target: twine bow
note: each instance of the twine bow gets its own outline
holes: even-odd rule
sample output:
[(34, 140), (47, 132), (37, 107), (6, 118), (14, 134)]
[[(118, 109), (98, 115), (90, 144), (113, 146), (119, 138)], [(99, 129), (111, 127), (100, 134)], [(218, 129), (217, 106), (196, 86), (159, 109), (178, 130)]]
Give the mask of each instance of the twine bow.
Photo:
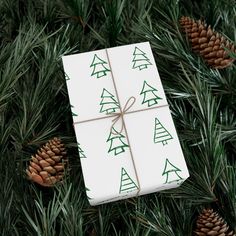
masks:
[[(134, 104), (136, 100), (136, 98), (132, 96), (127, 100), (127, 102), (125, 104), (124, 109), (119, 112), (116, 112), (112, 114), (116, 116), (112, 121), (111, 129), (111, 133), (113, 134), (121, 134), (124, 129), (124, 121), (123, 117), (126, 113)], [(115, 124), (121, 119), (121, 127), (119, 131), (118, 131), (115, 129), (114, 128)], [(114, 131), (116, 132), (113, 132)]]

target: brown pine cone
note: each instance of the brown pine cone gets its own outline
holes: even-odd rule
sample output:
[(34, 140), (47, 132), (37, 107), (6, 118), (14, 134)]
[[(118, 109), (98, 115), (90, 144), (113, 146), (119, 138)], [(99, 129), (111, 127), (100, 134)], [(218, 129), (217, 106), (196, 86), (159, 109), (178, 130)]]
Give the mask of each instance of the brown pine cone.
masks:
[(200, 215), (199, 215), (197, 220), (196, 229), (194, 233), (195, 236), (236, 236), (233, 231), (229, 231), (229, 228), (227, 224), (217, 213), (212, 210), (214, 209), (204, 209)]
[(65, 166), (67, 162), (66, 153), (64, 145), (59, 138), (54, 137), (54, 138), (50, 140), (41, 148), (36, 152), (38, 153), (31, 157), (31, 160), (29, 165), (26, 171), (27, 174), (29, 179), (45, 187), (51, 187), (57, 183), (57, 182), (61, 181), (65, 173), (64, 174), (65, 168)]
[(187, 35), (192, 45), (193, 51), (199, 53), (204, 59), (208, 65), (214, 68), (218, 69), (222, 69), (231, 65), (235, 59), (229, 57), (226, 47), (230, 51), (236, 53), (235, 45), (228, 40), (223, 36), (218, 33), (213, 31), (210, 26), (207, 27), (205, 23), (200, 20), (196, 21), (188, 17), (183, 16), (180, 20), (180, 24), (182, 29)]

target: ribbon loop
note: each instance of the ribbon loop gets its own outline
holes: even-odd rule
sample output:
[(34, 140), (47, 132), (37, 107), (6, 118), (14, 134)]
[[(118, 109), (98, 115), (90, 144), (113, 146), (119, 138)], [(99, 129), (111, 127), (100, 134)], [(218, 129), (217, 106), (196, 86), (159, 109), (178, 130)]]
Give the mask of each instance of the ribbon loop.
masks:
[[(127, 102), (125, 104), (124, 109), (117, 113), (113, 113), (116, 117), (112, 120), (111, 131), (111, 133), (115, 135), (116, 134), (121, 134), (124, 128), (124, 119), (122, 119), (123, 117), (126, 113), (134, 104), (136, 100), (136, 98), (132, 96), (127, 100)], [(121, 119), (121, 127), (119, 131), (118, 131), (115, 129), (114, 128), (115, 124)]]

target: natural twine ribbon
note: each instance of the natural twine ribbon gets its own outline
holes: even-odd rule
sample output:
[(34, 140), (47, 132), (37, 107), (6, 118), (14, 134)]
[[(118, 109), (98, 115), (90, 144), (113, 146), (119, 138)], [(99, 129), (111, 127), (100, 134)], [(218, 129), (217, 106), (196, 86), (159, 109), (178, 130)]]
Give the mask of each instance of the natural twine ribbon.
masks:
[[(108, 61), (109, 67), (111, 70), (111, 75), (113, 83), (115, 90), (116, 95), (120, 109), (120, 112), (116, 114), (116, 116), (112, 121), (111, 131), (113, 131), (113, 128), (116, 123), (121, 119), (121, 124), (122, 124), (120, 132), (121, 132), (124, 130), (127, 141), (129, 148), (130, 153), (132, 162), (134, 168), (135, 176), (137, 180), (137, 186), (138, 190), (136, 194), (136, 196), (138, 196), (140, 191), (140, 182), (136, 167), (132, 150), (130, 143), (126, 126), (124, 119), (124, 115), (134, 104), (136, 100), (135, 96), (134, 98), (133, 96), (128, 99), (125, 105), (123, 110), (121, 109), (121, 105), (117, 87), (115, 81), (111, 64), (109, 55), (107, 49), (105, 49), (106, 54)], [(130, 102), (131, 100), (131, 104)]]
[[(124, 109), (119, 112), (112, 113), (112, 115), (113, 115), (117, 116), (112, 120), (111, 131), (112, 134), (118, 134), (123, 132), (124, 128), (124, 122), (123, 117), (127, 112), (134, 104), (136, 100), (136, 98), (132, 96), (127, 100), (127, 102), (125, 104)], [(115, 125), (120, 119), (122, 119), (121, 126), (120, 130), (118, 131), (115, 129), (113, 129)], [(112, 131), (115, 130), (116, 132)]]

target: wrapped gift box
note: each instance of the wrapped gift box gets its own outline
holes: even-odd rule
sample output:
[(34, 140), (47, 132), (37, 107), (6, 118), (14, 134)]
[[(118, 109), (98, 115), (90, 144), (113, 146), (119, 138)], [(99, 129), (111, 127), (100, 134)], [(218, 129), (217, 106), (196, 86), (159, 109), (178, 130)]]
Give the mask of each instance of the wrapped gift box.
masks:
[(140, 43), (66, 56), (63, 57), (63, 61), (73, 118), (84, 179), (88, 198), (91, 205), (95, 205), (154, 192), (179, 186), (189, 175), (165, 95), (150, 46), (148, 42)]

